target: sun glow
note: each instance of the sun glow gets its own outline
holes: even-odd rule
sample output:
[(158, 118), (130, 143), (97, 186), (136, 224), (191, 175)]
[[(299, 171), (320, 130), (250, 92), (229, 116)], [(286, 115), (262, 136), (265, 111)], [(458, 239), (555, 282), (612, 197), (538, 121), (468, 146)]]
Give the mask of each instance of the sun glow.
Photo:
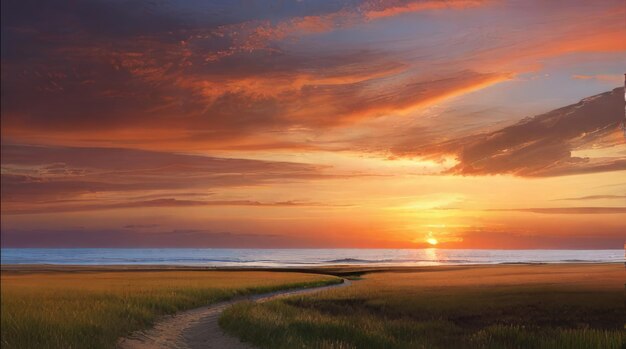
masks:
[(425, 241), (428, 243), (429, 243), (429, 244), (434, 246), (438, 244), (438, 240), (434, 238), (429, 238)]

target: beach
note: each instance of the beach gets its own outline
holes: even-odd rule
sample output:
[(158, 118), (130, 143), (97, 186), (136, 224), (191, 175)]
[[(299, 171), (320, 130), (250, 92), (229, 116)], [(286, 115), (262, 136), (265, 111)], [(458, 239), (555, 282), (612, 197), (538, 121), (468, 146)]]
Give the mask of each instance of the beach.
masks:
[(532, 347), (545, 347), (547, 338), (588, 348), (617, 348), (626, 339), (623, 334), (625, 310), (623, 300), (625, 268), (622, 263), (571, 264), (535, 264), (411, 267), (333, 266), (252, 270), (237, 268), (214, 270), (196, 267), (165, 266), (70, 266), (2, 265), (2, 345), (7, 348), (64, 347), (89, 343), (90, 347), (112, 348), (123, 338), (139, 330), (147, 330), (160, 323), (163, 316), (186, 311), (242, 296), (272, 292), (287, 288), (306, 288), (341, 282), (342, 278), (354, 280), (349, 287), (264, 302), (235, 302), (226, 307), (219, 321), (222, 328), (233, 338), (245, 340), (251, 347), (274, 348), (288, 347), (295, 342), (307, 347), (350, 348), (415, 347), (438, 348), (471, 340), (476, 347), (518, 347), (523, 342)]

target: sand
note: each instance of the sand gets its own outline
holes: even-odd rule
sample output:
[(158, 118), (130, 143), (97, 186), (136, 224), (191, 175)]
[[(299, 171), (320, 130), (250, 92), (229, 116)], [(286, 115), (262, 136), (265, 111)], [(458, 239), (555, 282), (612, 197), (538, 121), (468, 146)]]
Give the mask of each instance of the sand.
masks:
[(351, 282), (344, 279), (343, 283), (334, 285), (305, 289), (282, 291), (239, 298), (233, 300), (178, 313), (172, 316), (165, 317), (152, 328), (145, 331), (139, 331), (126, 338), (119, 339), (118, 349), (193, 349), (197, 348), (210, 349), (247, 349), (253, 347), (225, 333), (218, 324), (218, 320), (223, 310), (236, 303), (246, 301), (263, 302), (283, 297), (313, 293), (334, 288), (350, 286)]

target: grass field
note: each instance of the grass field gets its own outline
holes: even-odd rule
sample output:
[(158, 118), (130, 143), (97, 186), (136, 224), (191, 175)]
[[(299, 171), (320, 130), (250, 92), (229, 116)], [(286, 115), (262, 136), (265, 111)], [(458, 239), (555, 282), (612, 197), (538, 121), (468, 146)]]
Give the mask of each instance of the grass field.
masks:
[(267, 272), (183, 271), (160, 271), (84, 272), (10, 273), (3, 272), (1, 276), (1, 348), (113, 348), (117, 338), (138, 329), (149, 327), (158, 316), (228, 299), (237, 295), (267, 292), (280, 289), (320, 285), (340, 281), (336, 278), (311, 274)]
[(241, 303), (227, 310), (220, 320), (220, 325), (230, 333), (264, 348), (534, 348), (603, 349), (626, 348), (624, 293), (625, 272), (623, 265), (538, 265), (534, 266), (503, 266), (430, 269), (426, 272), (391, 272), (366, 274), (350, 287), (308, 296), (294, 297), (261, 304)]

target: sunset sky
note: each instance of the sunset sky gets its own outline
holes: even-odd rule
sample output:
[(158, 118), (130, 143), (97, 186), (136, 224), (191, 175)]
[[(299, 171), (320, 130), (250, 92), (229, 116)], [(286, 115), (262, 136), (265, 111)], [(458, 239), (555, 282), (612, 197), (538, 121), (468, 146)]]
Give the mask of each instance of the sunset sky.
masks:
[(2, 0), (1, 225), (3, 247), (326, 247), (423, 248), (437, 242), (439, 248), (621, 248), (626, 238), (626, 139), (619, 126), (624, 118), (624, 76), (626, 65), (626, 3), (622, 0), (577, 1), (421, 0), (286, 0), (144, 1)]

